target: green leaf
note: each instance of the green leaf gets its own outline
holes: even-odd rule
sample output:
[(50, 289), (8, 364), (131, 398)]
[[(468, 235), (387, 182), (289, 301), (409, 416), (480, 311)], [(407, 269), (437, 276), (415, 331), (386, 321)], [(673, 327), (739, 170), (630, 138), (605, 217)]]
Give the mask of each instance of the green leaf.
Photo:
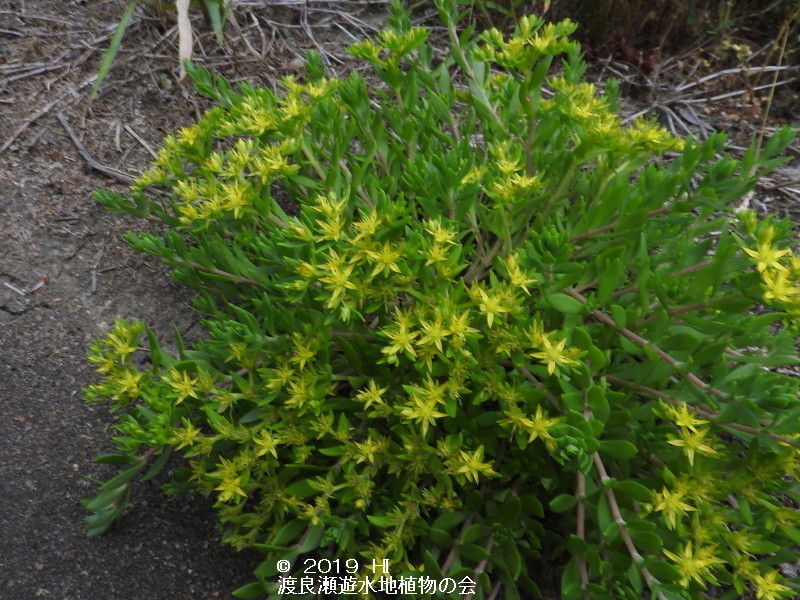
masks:
[(619, 460), (630, 460), (638, 454), (638, 448), (632, 443), (625, 440), (600, 440), (599, 443), (601, 452)]
[(318, 451), (321, 454), (326, 456), (335, 457), (342, 456), (348, 449), (344, 446), (332, 446), (334, 447), (323, 448), (319, 448)]
[(157, 460), (153, 463), (145, 474), (140, 480), (143, 482), (150, 479), (160, 472), (168, 460), (172, 453), (172, 447), (168, 447), (162, 450)]
[(499, 524), (504, 525), (508, 527), (512, 527), (518, 524), (522, 511), (522, 501), (518, 496), (512, 495), (499, 508), (496, 520)]
[(287, 523), (269, 543), (276, 546), (281, 546), (289, 544), (297, 539), (303, 531), (307, 529), (308, 523), (302, 519), (296, 518)]
[(629, 581), (636, 592), (641, 595), (643, 591), (643, 586), (641, 576), (639, 569), (635, 564), (631, 564), (627, 571), (627, 576)]
[(134, 10), (138, 4), (138, 0), (131, 0), (127, 5), (111, 39), (108, 48), (102, 57), (96, 80), (92, 87), (90, 94), (90, 98), (94, 98), (110, 68), (116, 56), (123, 37), (133, 15)]
[(773, 554), (780, 550), (782, 547), (765, 540), (757, 540), (747, 544), (747, 551), (756, 554)]
[(583, 597), (583, 593), (581, 585), (577, 559), (576, 557), (572, 557), (563, 570), (561, 576), (561, 600), (579, 600)]
[(484, 541), (488, 538), (490, 531), (487, 526), (477, 523), (475, 523), (466, 528), (461, 536), (459, 543), (462, 545), (467, 545), (479, 540)]
[(678, 570), (673, 566), (666, 562), (654, 559), (648, 559), (645, 564), (645, 565), (652, 575), (661, 582), (668, 583), (676, 582), (681, 580), (682, 576)]
[(609, 404), (604, 391), (601, 386), (595, 385), (590, 388), (587, 396), (589, 405), (595, 418), (602, 423), (605, 423), (608, 419), (610, 412)]
[(663, 545), (663, 541), (662, 537), (652, 532), (639, 531), (629, 530), (629, 532), (636, 548), (649, 553), (655, 553), (660, 551)]
[(253, 582), (240, 587), (233, 591), (232, 594), (235, 598), (246, 599), (251, 599), (263, 597), (267, 592), (261, 582)]
[(611, 315), (611, 317), (615, 324), (619, 328), (625, 328), (627, 321), (627, 314), (624, 308), (617, 304), (612, 304), (609, 308)]
[(589, 545), (586, 540), (579, 537), (574, 534), (571, 534), (567, 543), (567, 547), (571, 555), (576, 556), (585, 553), (589, 547)]
[(563, 513), (573, 508), (577, 502), (577, 498), (575, 496), (568, 494), (561, 494), (553, 498), (549, 503), (549, 508), (556, 513)]
[(486, 549), (475, 544), (467, 544), (459, 546), (459, 554), (463, 557), (475, 562), (479, 562), (489, 558), (492, 555)]
[(622, 481), (616, 481), (612, 487), (621, 494), (642, 502), (651, 502), (653, 497), (653, 492), (643, 485), (631, 480), (626, 480)]
[[(217, 43), (221, 45), (223, 42), (223, 38), (222, 33), (224, 25), (224, 19), (228, 9), (230, 6), (230, 2), (224, 4), (224, 0), (202, 0), (213, 31), (217, 40)], [(220, 10), (221, 6), (223, 9), (222, 13)]]
[(603, 305), (607, 304), (610, 300), (614, 291), (619, 287), (623, 270), (623, 265), (621, 259), (616, 259), (607, 264), (600, 276), (597, 291), (597, 302)]
[(278, 553), (282, 554), (290, 551), (290, 548), (283, 546), (279, 546), (268, 544), (253, 544), (253, 549), (266, 554), (269, 553)]
[(738, 509), (741, 516), (744, 522), (749, 525), (753, 525), (753, 517), (749, 502), (743, 498), (738, 498)]
[(465, 520), (467, 513), (463, 511), (457, 512), (448, 512), (440, 514), (433, 522), (432, 527), (446, 532), (450, 531), (460, 524)]
[(584, 313), (587, 309), (579, 300), (561, 293), (553, 293), (545, 296), (545, 301), (554, 309), (561, 313), (575, 315)]
[(391, 520), (388, 516), (384, 515), (367, 515), (368, 521), (374, 525), (380, 528), (387, 528), (391, 526)]
[(616, 529), (616, 524), (613, 519), (607, 498), (606, 493), (601, 493), (598, 499), (596, 515), (597, 513), (597, 522), (600, 530), (606, 538), (609, 538), (612, 534), (608, 532)]
[(656, 524), (650, 521), (639, 519), (634, 519), (626, 521), (626, 527), (630, 530), (643, 531), (647, 532), (655, 530), (657, 528)]
[(433, 527), (432, 527), (426, 532), (426, 537), (437, 546), (448, 549), (452, 547), (453, 539), (446, 531)]
[(425, 567), (425, 575), (438, 580), (444, 579), (444, 575), (438, 563), (427, 549), (423, 553), (423, 563)]
[(321, 525), (315, 525), (310, 527), (307, 530), (301, 543), (297, 550), (301, 554), (308, 553), (318, 549), (324, 533), (324, 527)]
[(516, 581), (522, 572), (523, 564), (522, 558), (518, 549), (515, 541), (510, 539), (505, 539), (500, 545), (502, 560), (501, 558), (500, 566), (505, 568), (512, 580)]
[(335, 342), (342, 350), (350, 365), (357, 374), (364, 373), (364, 367), (361, 359), (359, 355), (348, 340), (341, 336), (336, 338)]
[(95, 458), (92, 462), (104, 464), (108, 464), (118, 466), (130, 465), (136, 461), (137, 457), (129, 455), (107, 454)]
[(295, 496), (302, 499), (307, 498), (316, 494), (317, 490), (309, 479), (304, 479), (295, 482), (285, 488), (284, 493), (290, 496)]

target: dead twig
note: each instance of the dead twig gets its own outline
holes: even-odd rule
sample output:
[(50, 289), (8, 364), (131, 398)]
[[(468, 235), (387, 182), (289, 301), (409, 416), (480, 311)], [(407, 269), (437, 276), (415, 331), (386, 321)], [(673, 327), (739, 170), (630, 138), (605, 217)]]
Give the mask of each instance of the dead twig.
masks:
[(130, 125), (125, 124), (124, 127), (125, 131), (141, 144), (145, 149), (154, 159), (157, 158), (157, 154), (150, 145), (129, 126)]
[(29, 128), (32, 123), (48, 112), (59, 102), (60, 98), (57, 98), (46, 105), (34, 113), (22, 122), (21, 124), (3, 144), (0, 148), (0, 155), (7, 150), (22, 133)]
[(95, 160), (88, 152), (77, 137), (71, 128), (65, 116), (59, 110), (55, 114), (67, 133), (76, 149), (81, 156), (91, 168), (108, 176), (119, 182), (130, 186), (134, 180), (131, 176), (113, 168), (104, 165)]
[(10, 283), (6, 282), (3, 282), (4, 285), (16, 293), (22, 296), (26, 296), (25, 292), (16, 287)]
[(90, 272), (91, 276), (91, 295), (95, 294), (97, 289), (97, 276), (98, 268), (102, 260), (105, 250), (107, 242), (107, 236), (106, 236), (95, 258), (95, 260)]

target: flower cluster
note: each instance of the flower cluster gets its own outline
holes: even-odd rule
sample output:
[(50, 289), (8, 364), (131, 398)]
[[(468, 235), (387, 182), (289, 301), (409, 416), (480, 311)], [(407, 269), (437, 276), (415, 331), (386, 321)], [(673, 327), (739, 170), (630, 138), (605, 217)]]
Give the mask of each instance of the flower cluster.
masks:
[(228, 543), (264, 552), (256, 582), (237, 591), (237, 597), (278, 596), (276, 563), (324, 554), (331, 560), (388, 560), (392, 576), (479, 581), (477, 596), (518, 591), (541, 595), (527, 568), (559, 551), (565, 558), (562, 598), (701, 598), (712, 585), (772, 600), (797, 592), (798, 583), (780, 575), (773, 565), (796, 560), (800, 519), (787, 500), (798, 501), (800, 383), (781, 368), (797, 364), (795, 334), (758, 301), (796, 315), (800, 266), (784, 242), (789, 228), (744, 214), (740, 235), (733, 232), (731, 202), (750, 189), (792, 138), (785, 130), (741, 164), (725, 156), (721, 135), (700, 143), (678, 140), (643, 120), (625, 127), (614, 112), (614, 85), (601, 94), (584, 79), (577, 46), (566, 37), (575, 26), (524, 18), (509, 39), (492, 30), (471, 41), (458, 30), (455, 6), (436, 0), (451, 42), (450, 58), (434, 61), (426, 37), (395, 4), (387, 31), (349, 50), (371, 63), (383, 86), (373, 94), (357, 73), (342, 81), (326, 79), (319, 58), (310, 53), (303, 82), (284, 77), (279, 92), (243, 85), (238, 92), (202, 69), (188, 68), (197, 88), (221, 105), (166, 140), (152, 168), (136, 181), (130, 200), (104, 191), (97, 196), (107, 207), (163, 223), (165, 229), (125, 236), (133, 248), (159, 257), (173, 268), (176, 280), (197, 292), (193, 307), (204, 316), (205, 338), (170, 355), (143, 325), (120, 321), (90, 352), (101, 381), (86, 388), (87, 399), (110, 399), (120, 411), (114, 442), (120, 453), (101, 460), (127, 467), (88, 502), (90, 533), (100, 533), (121, 513), (136, 477), (153, 477), (174, 450), (188, 461), (174, 472), (169, 492), (193, 490), (212, 498)]
[(800, 264), (800, 260), (788, 246), (780, 247), (776, 239), (776, 230), (773, 225), (765, 223), (761, 227), (757, 227), (753, 213), (745, 212), (739, 216), (749, 238), (744, 244), (744, 251), (755, 265), (763, 288), (763, 297), (766, 303), (779, 307), (787, 312), (791, 321), (796, 322), (800, 315)]

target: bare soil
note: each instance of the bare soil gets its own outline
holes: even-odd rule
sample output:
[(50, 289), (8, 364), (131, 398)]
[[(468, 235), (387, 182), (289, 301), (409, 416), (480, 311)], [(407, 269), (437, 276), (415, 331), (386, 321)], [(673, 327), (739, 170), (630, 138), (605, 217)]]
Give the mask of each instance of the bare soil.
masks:
[[(87, 477), (106, 479), (113, 470), (91, 463), (93, 457), (114, 451), (109, 441), (113, 419), (106, 406), (83, 404), (81, 388), (95, 380), (85, 359), (89, 341), (105, 333), (116, 318), (143, 319), (167, 343), (174, 324), (188, 340), (203, 335), (196, 318), (186, 307), (189, 295), (167, 279), (166, 269), (157, 262), (134, 255), (120, 239), (123, 232), (140, 228), (143, 224), (104, 212), (90, 197), (95, 188), (125, 191), (118, 177), (90, 169), (56, 113), (61, 113), (87, 154), (106, 167), (133, 176), (143, 169), (165, 134), (194, 121), (207, 104), (176, 80), (178, 51), (174, 14), (156, 15), (138, 7), (112, 69), (95, 99), (88, 97), (102, 55), (127, 2), (121, 0), (0, 0), (0, 482), (0, 600), (58, 599), (193, 600), (197, 598), (228, 598), (233, 589), (250, 581), (258, 556), (221, 547), (214, 514), (201, 497), (166, 502), (156, 481), (137, 486), (128, 513), (108, 535), (88, 539), (82, 532), (84, 512), (78, 501), (95, 493)], [(311, 3), (239, 0), (220, 47), (198, 13), (193, 13), (196, 59), (234, 81), (243, 80), (270, 87), (283, 74), (296, 70), (307, 49), (318, 49), (336, 75), (352, 67), (342, 47), (377, 30), (386, 12), (384, 2)], [(765, 190), (780, 179), (768, 180), (752, 201), (764, 212), (796, 214), (798, 193), (791, 186)], [(718, 106), (700, 117), (714, 127), (740, 128), (742, 136), (754, 128), (739, 98), (731, 120)], [(654, 100), (629, 100), (631, 113)], [(791, 168), (780, 175), (785, 182), (799, 177)]]

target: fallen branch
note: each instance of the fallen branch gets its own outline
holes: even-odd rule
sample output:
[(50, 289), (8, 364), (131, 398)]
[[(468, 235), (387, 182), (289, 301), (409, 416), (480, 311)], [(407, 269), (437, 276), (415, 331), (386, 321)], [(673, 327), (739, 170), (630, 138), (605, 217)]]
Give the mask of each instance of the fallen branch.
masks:
[(76, 149), (81, 156), (91, 168), (104, 174), (123, 184), (129, 185), (133, 184), (134, 179), (130, 176), (113, 168), (105, 166), (94, 159), (88, 152), (77, 137), (71, 128), (65, 116), (59, 110), (55, 114), (69, 136)]
[(46, 105), (22, 122), (21, 124), (4, 143), (0, 149), (0, 155), (11, 146), (21, 133), (28, 129), (30, 125), (46, 113), (50, 111), (55, 104), (61, 99), (57, 98)]

